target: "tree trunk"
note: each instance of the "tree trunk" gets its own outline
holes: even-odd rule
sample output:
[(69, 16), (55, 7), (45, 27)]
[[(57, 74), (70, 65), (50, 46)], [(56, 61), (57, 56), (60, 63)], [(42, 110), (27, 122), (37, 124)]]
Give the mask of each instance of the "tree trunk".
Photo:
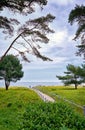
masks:
[(10, 84), (10, 82), (5, 80), (5, 85), (7, 91)]
[(75, 84), (75, 88), (76, 90), (78, 85), (76, 84)]

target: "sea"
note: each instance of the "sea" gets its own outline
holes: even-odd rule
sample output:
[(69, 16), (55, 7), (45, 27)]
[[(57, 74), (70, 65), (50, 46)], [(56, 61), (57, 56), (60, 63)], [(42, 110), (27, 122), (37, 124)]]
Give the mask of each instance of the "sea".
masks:
[[(62, 83), (54, 81), (50, 82), (52, 81), (43, 81), (39, 82), (41, 81), (38, 81), (34, 82), (36, 81), (30, 82), (31, 81), (26, 82), (28, 81), (23, 82), (19, 82), (19, 81), (15, 83), (11, 82), (10, 85), (10, 86), (14, 86), (27, 87), (29, 88), (37, 86), (55, 86), (62, 85)], [(0, 81), (0, 87), (5, 87), (4, 81)]]

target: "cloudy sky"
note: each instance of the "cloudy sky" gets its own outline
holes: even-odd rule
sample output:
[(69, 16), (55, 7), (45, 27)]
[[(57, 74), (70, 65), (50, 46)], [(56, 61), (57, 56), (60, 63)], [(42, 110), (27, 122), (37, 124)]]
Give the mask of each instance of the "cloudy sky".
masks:
[[(32, 57), (32, 62), (30, 63), (28, 63), (21, 61), (22, 65), (23, 63), (24, 76), (22, 79), (22, 81), (58, 81), (58, 79), (56, 79), (56, 75), (62, 75), (65, 70), (66, 70), (66, 66), (69, 64), (79, 65), (83, 62), (82, 59), (82, 58), (74, 56), (77, 49), (75, 46), (79, 44), (79, 41), (73, 41), (72, 39), (74, 38), (76, 29), (77, 29), (77, 25), (75, 23), (72, 27), (68, 22), (68, 18), (70, 11), (74, 8), (77, 3), (79, 5), (84, 4), (85, 6), (85, 0), (48, 0), (48, 2), (47, 7), (46, 5), (42, 11), (41, 10), (36, 4), (36, 12), (30, 15), (25, 17), (26, 19), (31, 18), (36, 18), (42, 16), (46, 16), (46, 14), (50, 13), (56, 17), (54, 21), (50, 25), (51, 28), (54, 29), (55, 33), (53, 34), (48, 35), (49, 39), (50, 39), (49, 44), (43, 44), (41, 49), (39, 51), (43, 54), (53, 59), (53, 62), (43, 62), (43, 61), (36, 58)], [(5, 39), (1, 31), (0, 34), (0, 56), (3, 55), (4, 51), (6, 50), (8, 46), (12, 41), (14, 37), (12, 38)], [(19, 18), (21, 22), (22, 21), (23, 23), (23, 16), (20, 16), (18, 13), (15, 17)], [(9, 11), (5, 11), (2, 13), (4, 16), (8, 16), (8, 12), (9, 13), (11, 17), (11, 15)], [(10, 51), (11, 54), (14, 51)]]

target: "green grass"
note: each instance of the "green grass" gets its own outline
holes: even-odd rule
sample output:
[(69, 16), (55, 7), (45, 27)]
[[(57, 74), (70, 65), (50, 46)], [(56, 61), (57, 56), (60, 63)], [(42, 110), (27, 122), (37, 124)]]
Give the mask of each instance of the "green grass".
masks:
[[(70, 111), (72, 110), (67, 106), (64, 106), (64, 104), (58, 104), (59, 107), (57, 109), (56, 104), (50, 103), (44, 103), (36, 93), (30, 89), (22, 87), (11, 87), (7, 92), (4, 88), (0, 88), (0, 130), (38, 130), (48, 130), (46, 129), (53, 130), (57, 130), (56, 127), (56, 122), (57, 124), (57, 128), (59, 124), (59, 129), (62, 130), (71, 130), (67, 128), (69, 128), (80, 127), (80, 129), (78, 130), (83, 130), (85, 127), (83, 122), (85, 122), (85, 119), (77, 114), (76, 116), (74, 112)], [(59, 91), (61, 95), (61, 91), (72, 91), (72, 88), (67, 89), (63, 87), (59, 88), (61, 87), (39, 87), (41, 90), (52, 96), (57, 100), (55, 96), (52, 94), (57, 94), (58, 90)], [(67, 125), (69, 124), (73, 124), (71, 126)], [(73, 91), (77, 92), (77, 90), (75, 90)], [(83, 89), (80, 90), (84, 91)], [(83, 94), (82, 97), (84, 96)], [(75, 120), (75, 124), (74, 122)], [(48, 122), (48, 126), (47, 124)], [(72, 130), (74, 130), (73, 128)], [(75, 130), (77, 130), (76, 128)], [(66, 119), (63, 119), (64, 118)], [(73, 126), (74, 124), (74, 127)], [(29, 128), (30, 126), (30, 129)]]
[(6, 89), (0, 88), (0, 130), (18, 130), (18, 126), (19, 128), (21, 121), (22, 123), (22, 118), (21, 118), (26, 109), (27, 105), (31, 103), (40, 102), (41, 102), (41, 100), (37, 94), (33, 91), (27, 88), (21, 87), (14, 87), (10, 88), (8, 91), (4, 90)]
[[(49, 86), (47, 87), (37, 87), (39, 90), (49, 95), (55, 99), (56, 101), (63, 100), (63, 98), (64, 98), (73, 102), (82, 106), (84, 106), (85, 104), (85, 88), (83, 87), (79, 87), (77, 90), (73, 87), (60, 86), (52, 87), (54, 86), (50, 87)], [(76, 107), (76, 110), (77, 108), (79, 112), (80, 110), (80, 113), (83, 113), (83, 111)], [(57, 96), (58, 94), (61, 98), (61, 99), (57, 97), (59, 96)]]

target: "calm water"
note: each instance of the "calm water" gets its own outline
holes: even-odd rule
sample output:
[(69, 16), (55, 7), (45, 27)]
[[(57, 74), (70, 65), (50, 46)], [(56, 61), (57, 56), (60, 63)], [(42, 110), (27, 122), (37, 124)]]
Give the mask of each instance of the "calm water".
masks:
[[(41, 86), (49, 86), (47, 85), (52, 86), (63, 85), (61, 83), (57, 82), (17, 82), (15, 83), (11, 83), (10, 86), (21, 86), (28, 87)], [(2, 82), (0, 82), (0, 87), (4, 87), (5, 86), (4, 81)]]

